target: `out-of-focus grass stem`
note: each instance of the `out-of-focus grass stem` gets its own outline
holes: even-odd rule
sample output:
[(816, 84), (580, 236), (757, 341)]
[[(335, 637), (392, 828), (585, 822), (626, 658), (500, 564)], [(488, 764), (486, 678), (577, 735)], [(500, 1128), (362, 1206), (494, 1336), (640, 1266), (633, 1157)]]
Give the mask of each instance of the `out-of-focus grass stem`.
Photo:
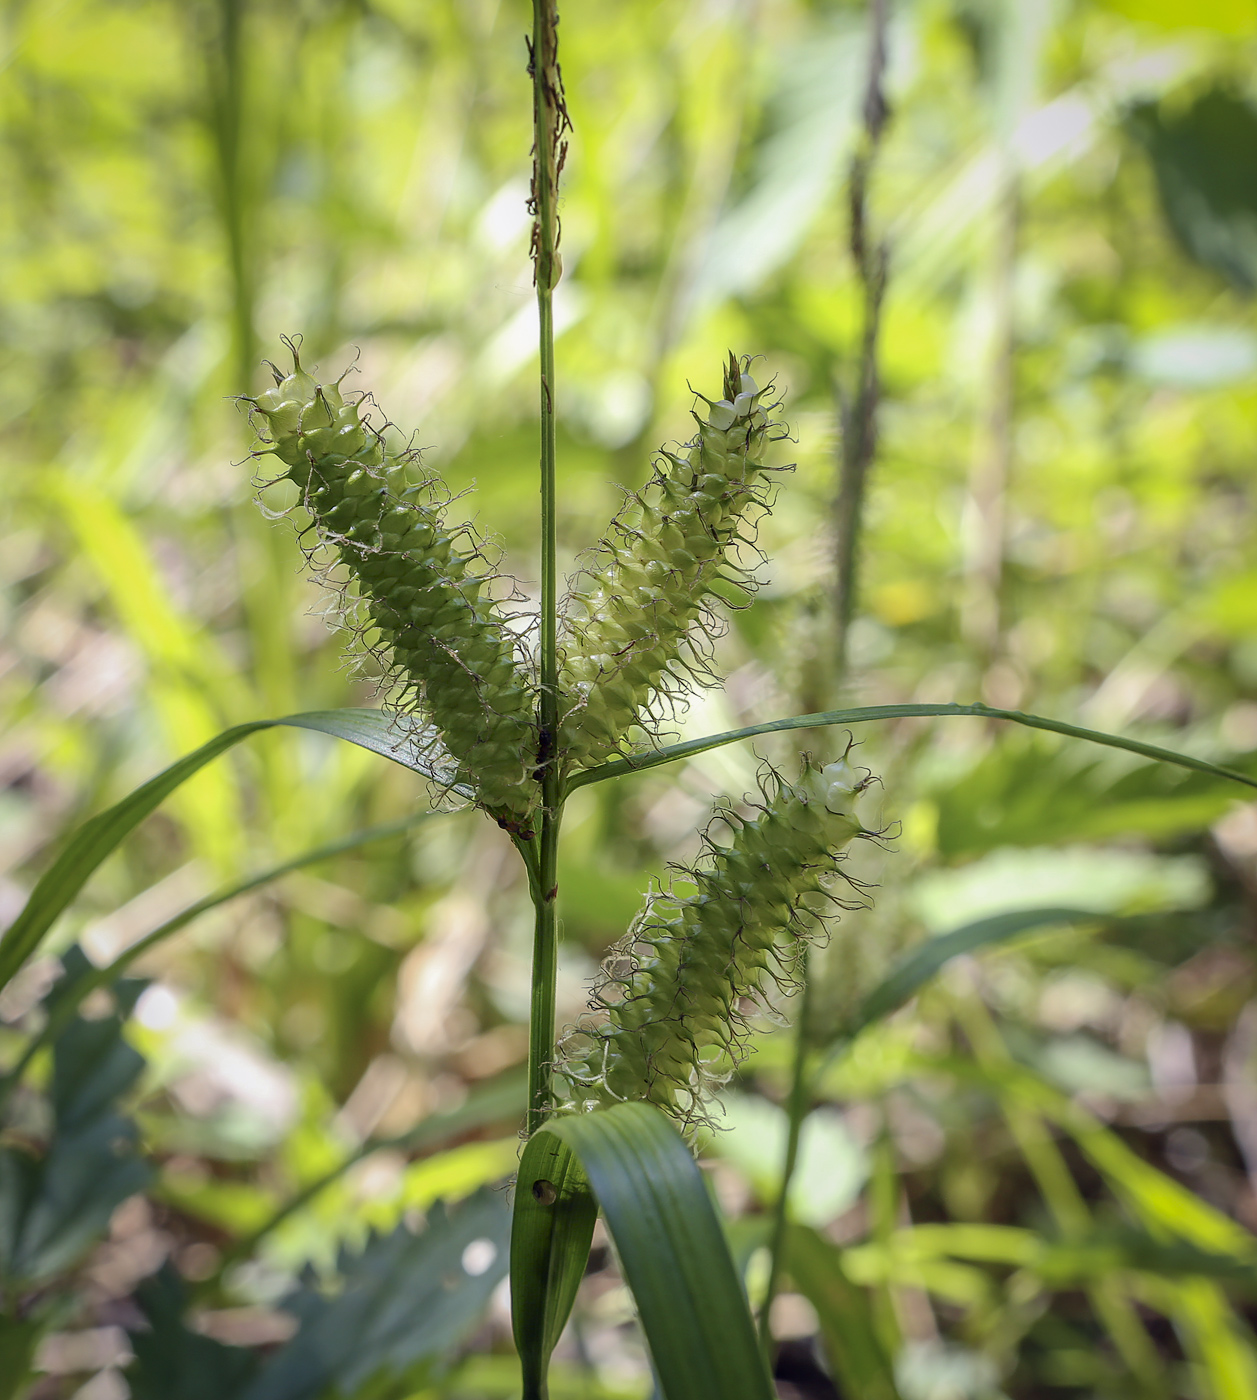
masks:
[[(249, 0), (213, 0), (210, 41), (206, 46), (209, 131), (214, 158), (218, 210), (229, 291), (229, 325), (228, 380), (231, 393), (248, 394), (258, 369), (256, 294), (259, 278), (257, 156), (248, 154), (244, 134), (250, 127)], [(233, 520), (242, 579), (242, 596), (249, 629), (252, 672), (256, 678), (260, 708), (281, 714), (297, 706), (294, 652), (288, 621), (292, 616), (293, 577), (286, 542), (247, 502)], [(263, 771), (272, 821), (278, 821), (290, 839), (300, 839), (304, 825), (297, 806), (287, 800), (298, 782), (287, 750), (277, 747), (264, 755)]]
[(858, 356), (849, 383), (837, 385), (840, 422), (839, 470), (834, 519), (835, 543), (835, 663), (839, 678), (847, 672), (850, 632), (857, 602), (860, 541), (868, 479), (877, 453), (877, 416), (881, 390), (879, 345), (889, 257), (887, 243), (873, 240), (869, 229), (868, 192), (889, 113), (883, 87), (886, 67), (889, 0), (869, 0), (869, 44), (862, 126), (850, 167), (848, 184), (849, 248), (861, 296), (861, 333)]
[(244, 0), (217, 0), (215, 41), (209, 48), (209, 87), (211, 126), (217, 169), (219, 200), (231, 287), (231, 376), (233, 392), (247, 393), (255, 369), (254, 276), (248, 226), (248, 192), (243, 160), (242, 140), (245, 95)]
[(778, 1195), (775, 1203), (770, 1248), (770, 1269), (759, 1317), (760, 1345), (770, 1369), (773, 1363), (772, 1350), (771, 1312), (783, 1272), (791, 1187), (797, 1165), (802, 1127), (809, 1103), (811, 1079), (808, 1073), (809, 1048), (809, 1017), (812, 993), (807, 951), (805, 945), (799, 970), (802, 982), (796, 1028), (790, 1091), (787, 1103), (788, 1127)]
[[(1093, 1227), (1092, 1213), (1047, 1125), (1035, 1111), (1007, 1101), (1001, 1105), (1007, 1125), (1055, 1223), (1065, 1236), (1085, 1239)], [(1122, 1360), (1139, 1382), (1149, 1400), (1166, 1400), (1168, 1393), (1163, 1364), (1130, 1298), (1115, 1278), (1106, 1277), (1086, 1288), (1087, 1296)], [(981, 998), (975, 994), (957, 999), (957, 1016), (979, 1064), (996, 1075), (1013, 1061), (999, 1030)]]

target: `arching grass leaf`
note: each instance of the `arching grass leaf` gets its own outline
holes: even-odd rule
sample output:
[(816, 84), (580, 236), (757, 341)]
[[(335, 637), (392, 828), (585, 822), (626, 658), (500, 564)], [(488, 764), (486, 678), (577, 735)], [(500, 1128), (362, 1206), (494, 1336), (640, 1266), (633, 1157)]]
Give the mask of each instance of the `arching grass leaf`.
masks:
[(256, 721), (229, 729), (160, 773), (112, 807), (90, 819), (72, 835), (59, 856), (37, 883), (22, 911), (0, 941), (0, 987), (4, 987), (36, 949), (57, 918), (67, 908), (96, 869), (135, 827), (155, 810), (178, 787), (215, 758), (254, 733), (280, 725), (313, 730), (349, 741), (427, 776), (432, 776), (422, 743), (400, 726), (396, 717), (371, 708), (302, 713), (276, 720)]
[(952, 958), (1006, 941), (1030, 930), (1097, 918), (1096, 914), (1069, 908), (1045, 908), (1007, 912), (979, 920), (929, 940), (912, 949), (894, 970), (866, 996), (845, 1030), (845, 1036), (850, 1037), (901, 1007)]
[(107, 966), (96, 968), (82, 957), (82, 970), (75, 978), (58, 983), (56, 996), (49, 1008), (49, 1017), (42, 1029), (30, 1039), (17, 1061), (0, 1082), (0, 1108), (39, 1051), (54, 1040), (69, 1022), (84, 999), (97, 988), (116, 985), (120, 977), (139, 957), (207, 912), (301, 868), (391, 836), (402, 834), (434, 814), (426, 810), (397, 822), (362, 830), (298, 855), (196, 901), (127, 948)]
[(1017, 711), (999, 709), (979, 703), (969, 705), (950, 703), (871, 706), (815, 713), (771, 721), (671, 745), (603, 764), (574, 774), (568, 781), (568, 790), (687, 758), (744, 739), (770, 733), (901, 718), (970, 717), (1002, 720), (1131, 752), (1143, 757), (1172, 764), (1257, 788), (1257, 777), (1140, 741)]

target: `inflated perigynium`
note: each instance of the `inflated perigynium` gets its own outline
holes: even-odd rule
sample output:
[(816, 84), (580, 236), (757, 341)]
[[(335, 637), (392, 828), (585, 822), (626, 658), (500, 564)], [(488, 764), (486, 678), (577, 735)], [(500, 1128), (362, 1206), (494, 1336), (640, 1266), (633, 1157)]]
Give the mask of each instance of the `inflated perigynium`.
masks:
[(750, 593), (754, 583), (735, 558), (741, 523), (749, 506), (765, 504), (767, 482), (764, 452), (776, 429), (764, 405), (766, 396), (732, 355), (725, 371), (724, 398), (695, 414), (699, 432), (678, 454), (662, 453), (651, 481), (615, 518), (590, 567), (577, 577), (564, 604), (560, 668), (562, 716), (559, 749), (566, 767), (594, 766), (619, 749), (634, 726), (649, 725), (656, 703), (682, 691), (685, 673), (706, 674), (704, 640), (711, 635), (713, 601)]
[(485, 590), (491, 579), (476, 569), (479, 558), (466, 531), (451, 530), (444, 520), (438, 483), (429, 475), (419, 485), (409, 484), (417, 462), (412, 451), (395, 452), (363, 418), (358, 401), (346, 401), (336, 384), (322, 385), (301, 369), (295, 350), (292, 373), (275, 372), (276, 386), (252, 400), (270, 432), (261, 447), (283, 461), (321, 540), (352, 575), (376, 636), (371, 649), (383, 657), (402, 688), (401, 709), (420, 709), (430, 717), (449, 756), (452, 781), (474, 792), (477, 803), (510, 831), (526, 834), (537, 802), (535, 688), (521, 662), (517, 645)]
[(705, 860), (681, 875), (693, 894), (663, 891), (649, 895), (623, 943), (612, 952), (590, 998), (591, 1019), (569, 1032), (562, 1042), (556, 1068), (568, 1111), (588, 1110), (627, 1100), (653, 1102), (688, 1128), (706, 1121), (705, 1103), (738, 1063), (746, 1030), (745, 1004), (758, 1002), (769, 986), (788, 983), (802, 947), (825, 924), (826, 878), (837, 869), (842, 848), (864, 831), (853, 809), (865, 785), (844, 759), (820, 769), (806, 760), (799, 781), (766, 780), (754, 819), (721, 813), (735, 831), (729, 845), (708, 844)]

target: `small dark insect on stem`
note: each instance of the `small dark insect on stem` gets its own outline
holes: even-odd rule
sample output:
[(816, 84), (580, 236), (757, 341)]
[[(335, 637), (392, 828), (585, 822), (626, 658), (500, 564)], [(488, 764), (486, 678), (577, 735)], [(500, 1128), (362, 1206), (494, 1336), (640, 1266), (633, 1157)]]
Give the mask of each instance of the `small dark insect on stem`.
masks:
[(885, 241), (870, 242), (868, 211), (868, 189), (890, 112), (883, 89), (886, 65), (889, 0), (869, 0), (869, 47), (862, 127), (850, 165), (848, 186), (849, 250), (862, 293), (862, 328), (859, 357), (848, 385), (839, 379), (836, 390), (840, 422), (839, 477), (835, 508), (835, 663), (839, 677), (847, 671), (850, 632), (858, 590), (859, 544), (867, 482), (877, 449), (877, 411), (881, 393), (879, 350), (882, 310), (887, 281), (889, 250)]

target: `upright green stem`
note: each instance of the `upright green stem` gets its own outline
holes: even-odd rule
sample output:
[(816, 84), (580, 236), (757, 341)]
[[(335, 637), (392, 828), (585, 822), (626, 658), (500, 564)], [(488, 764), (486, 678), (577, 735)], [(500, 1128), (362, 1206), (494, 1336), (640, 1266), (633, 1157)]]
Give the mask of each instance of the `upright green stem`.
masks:
[(810, 1084), (807, 1072), (809, 1045), (809, 1016), (811, 1001), (811, 986), (808, 974), (807, 952), (804, 948), (800, 970), (802, 979), (790, 1090), (787, 1104), (788, 1130), (779, 1192), (775, 1205), (770, 1251), (769, 1277), (759, 1317), (759, 1335), (761, 1348), (771, 1371), (772, 1363), (771, 1308), (779, 1288), (783, 1267), (788, 1224), (790, 1191), (797, 1164), (802, 1126), (810, 1096)]
[(550, 1103), (550, 1065), (553, 1057), (557, 952), (557, 847), (562, 801), (561, 781), (555, 751), (559, 722), (557, 623), (558, 614), (556, 526), (553, 289), (562, 271), (558, 255), (557, 188), (566, 148), (563, 138), (568, 125), (557, 54), (557, 0), (534, 0), (530, 64), (534, 103), (534, 140), (531, 203), (534, 216), (532, 251), (539, 317), (540, 389), (541, 582), (539, 736), (538, 765), (542, 788), (542, 808), (532, 893), (536, 914), (530, 1023), (528, 1132), (536, 1131), (544, 1118)]
[(543, 811), (538, 865), (539, 879), (533, 895), (535, 912), (535, 936), (533, 949), (528, 1061), (529, 1087), (527, 1130), (530, 1135), (542, 1125), (549, 1110), (551, 1094), (550, 1074), (554, 1051), (557, 954), (557, 925), (555, 896), (557, 892), (557, 850), (560, 814), (547, 808)]
[(254, 323), (254, 282), (247, 243), (245, 178), (242, 141), (244, 88), (244, 0), (217, 0), (217, 41), (210, 49), (210, 98), (213, 136), (220, 186), (219, 193), (232, 286), (231, 367), (233, 392), (247, 393), (255, 368)]
[(862, 297), (862, 330), (859, 354), (850, 386), (838, 385), (841, 423), (838, 488), (835, 505), (836, 664), (840, 678), (846, 675), (850, 634), (857, 602), (860, 543), (867, 483), (877, 452), (877, 418), (880, 396), (879, 340), (887, 276), (888, 250), (885, 242), (870, 243), (867, 191), (889, 113), (883, 90), (886, 63), (889, 0), (869, 0), (869, 47), (862, 129), (849, 171), (849, 246)]
[[(215, 162), (217, 205), (230, 285), (229, 387), (232, 394), (248, 394), (259, 364), (256, 340), (257, 220), (254, 206), (257, 132), (249, 143), (249, 0), (214, 0), (206, 9), (206, 32), (196, 34), (207, 64), (208, 126)], [(293, 708), (296, 696), (294, 652), (288, 629), (293, 581), (288, 542), (266, 522), (250, 501), (236, 513), (236, 544), (255, 675), (261, 703), (270, 713), (284, 713)], [(299, 839), (303, 829), (299, 809), (284, 802), (298, 780), (285, 748), (268, 749), (263, 759), (265, 783), (275, 821)]]

